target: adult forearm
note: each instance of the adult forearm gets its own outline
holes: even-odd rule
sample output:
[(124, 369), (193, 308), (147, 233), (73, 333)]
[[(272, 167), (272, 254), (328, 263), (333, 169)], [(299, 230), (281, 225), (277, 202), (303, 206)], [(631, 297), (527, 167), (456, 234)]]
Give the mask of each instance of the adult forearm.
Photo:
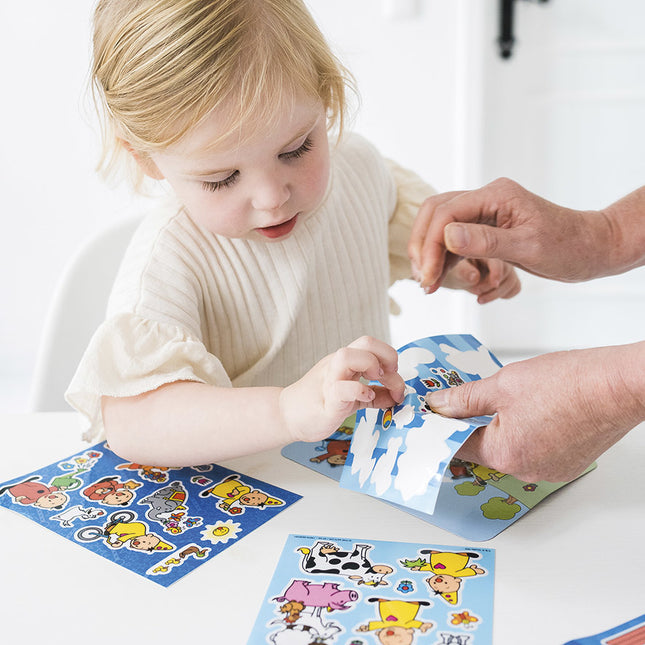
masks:
[(117, 454), (133, 462), (167, 466), (184, 466), (215, 462), (284, 445), (291, 440), (280, 419), (279, 400), (281, 388), (272, 387), (240, 388), (222, 388), (194, 382), (175, 382), (135, 397), (119, 398), (103, 397), (103, 416), (109, 445)]
[(639, 189), (603, 210), (583, 211), (562, 207), (531, 193), (515, 182), (502, 178), (476, 190), (439, 194), (425, 201), (416, 218), (408, 249), (416, 278), (429, 293), (435, 290), (443, 283), (449, 268), (460, 258), (494, 258), (508, 262), (541, 277), (567, 282), (578, 282), (620, 273), (645, 263), (645, 187)]
[[(609, 234), (597, 240), (598, 250), (606, 255), (606, 271), (599, 275), (614, 275), (645, 265), (645, 185), (606, 208), (598, 212), (606, 221)], [(604, 232), (598, 231), (601, 236)]]
[[(623, 410), (625, 417), (625, 424), (633, 426), (645, 420), (645, 341), (615, 347), (616, 380), (612, 383), (613, 372), (609, 371), (610, 385), (614, 397), (618, 402), (618, 408)], [(610, 351), (615, 348), (609, 348)]]

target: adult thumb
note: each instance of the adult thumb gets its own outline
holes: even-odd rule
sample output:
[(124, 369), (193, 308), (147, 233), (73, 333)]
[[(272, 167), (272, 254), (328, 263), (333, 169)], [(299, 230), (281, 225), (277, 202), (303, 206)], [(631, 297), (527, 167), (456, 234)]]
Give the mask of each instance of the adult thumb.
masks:
[(491, 382), (488, 378), (478, 381), (468, 382), (461, 386), (447, 388), (426, 394), (425, 400), (429, 407), (434, 411), (444, 416), (458, 418), (493, 414), (496, 412), (494, 403), (491, 398)]
[(517, 261), (517, 244), (513, 239), (512, 231), (482, 224), (458, 223), (454, 222), (446, 225), (444, 232), (444, 241), (448, 250), (458, 256), (476, 258), (493, 258), (513, 262)]

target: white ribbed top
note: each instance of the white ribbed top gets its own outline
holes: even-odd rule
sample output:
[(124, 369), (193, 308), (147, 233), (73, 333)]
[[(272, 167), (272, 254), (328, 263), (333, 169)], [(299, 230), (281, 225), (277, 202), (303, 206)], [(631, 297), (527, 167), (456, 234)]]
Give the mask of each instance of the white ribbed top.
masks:
[(272, 243), (219, 237), (195, 225), (185, 211), (177, 208), (149, 215), (137, 230), (123, 260), (108, 305), (107, 318), (94, 335), (65, 396), (90, 421), (88, 440), (103, 436), (100, 396), (133, 396), (176, 380), (192, 380), (223, 386), (285, 385), (296, 381), (322, 357), (365, 334), (389, 340), (389, 303), (387, 289), (392, 280), (410, 276), (406, 247), (411, 223), (420, 202), (433, 191), (413, 174), (388, 164), (366, 140), (353, 134), (332, 150), (332, 169), (326, 197), (319, 208), (300, 221), (288, 239)]

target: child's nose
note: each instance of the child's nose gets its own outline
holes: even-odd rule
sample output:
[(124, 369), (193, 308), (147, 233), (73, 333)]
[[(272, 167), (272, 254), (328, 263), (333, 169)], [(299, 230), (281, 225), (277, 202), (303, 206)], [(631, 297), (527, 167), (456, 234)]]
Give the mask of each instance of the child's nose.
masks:
[(286, 183), (278, 176), (266, 176), (257, 184), (255, 190), (252, 202), (254, 210), (272, 212), (281, 208), (286, 202), (290, 196), (290, 192)]

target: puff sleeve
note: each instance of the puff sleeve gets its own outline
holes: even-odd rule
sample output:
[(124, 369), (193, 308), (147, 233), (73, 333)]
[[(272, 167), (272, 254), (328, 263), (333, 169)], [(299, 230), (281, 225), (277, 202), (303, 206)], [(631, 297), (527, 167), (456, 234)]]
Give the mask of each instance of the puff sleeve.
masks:
[(424, 200), (437, 192), (416, 174), (389, 160), (385, 160), (395, 181), (397, 194), (395, 208), (389, 223), (389, 243), (390, 279), (391, 285), (398, 280), (412, 278), (411, 264), (407, 252), (407, 246), (413, 223), (418, 211)]
[(135, 396), (175, 381), (193, 381), (220, 386), (231, 387), (231, 381), (219, 360), (209, 352), (200, 340), (172, 324), (150, 320), (131, 313), (123, 313), (106, 320), (96, 331), (65, 394), (66, 401), (80, 412), (89, 424), (84, 433), (84, 439), (92, 441), (105, 439), (101, 409), (101, 396), (125, 397)]

